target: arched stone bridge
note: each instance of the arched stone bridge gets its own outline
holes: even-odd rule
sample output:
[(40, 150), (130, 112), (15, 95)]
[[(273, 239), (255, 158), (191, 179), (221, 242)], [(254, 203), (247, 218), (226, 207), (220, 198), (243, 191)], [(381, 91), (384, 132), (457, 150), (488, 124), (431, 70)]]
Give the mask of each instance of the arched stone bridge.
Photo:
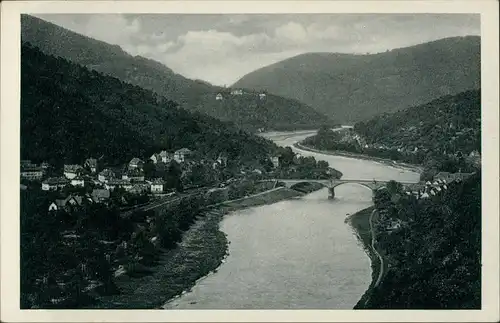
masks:
[[(302, 183), (317, 183), (321, 184), (326, 187), (329, 191), (329, 199), (333, 199), (335, 196), (335, 187), (345, 184), (357, 184), (365, 187), (371, 190), (371, 191), (375, 191), (381, 188), (386, 186), (389, 181), (369, 180), (342, 179), (272, 179), (272, 181), (280, 182), (284, 183), (286, 187), (291, 188), (295, 185)], [(417, 184), (412, 182), (401, 182), (397, 181), (403, 185)]]

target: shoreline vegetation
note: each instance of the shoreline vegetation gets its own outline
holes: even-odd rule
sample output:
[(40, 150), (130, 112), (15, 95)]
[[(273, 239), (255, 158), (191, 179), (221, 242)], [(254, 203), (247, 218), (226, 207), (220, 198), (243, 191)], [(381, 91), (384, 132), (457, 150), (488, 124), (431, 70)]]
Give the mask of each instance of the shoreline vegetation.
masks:
[(121, 276), (117, 281), (117, 286), (123, 291), (118, 295), (100, 296), (99, 303), (92, 308), (114, 308), (161, 309), (170, 302), (188, 292), (199, 281), (216, 272), (228, 254), (228, 241), (225, 234), (220, 229), (220, 223), (224, 217), (234, 211), (250, 207), (274, 203), (291, 198), (296, 198), (322, 188), (322, 185), (310, 185), (297, 190), (282, 187), (278, 187), (242, 198), (223, 202), (207, 206), (203, 211), (206, 215), (198, 217), (195, 223), (184, 235), (181, 241), (174, 250), (164, 250), (157, 265), (149, 269), (149, 274), (138, 277)]
[(359, 242), (359, 243), (370, 259), (370, 264), (372, 272), (370, 285), (355, 306), (356, 309), (361, 304), (365, 305), (368, 301), (373, 290), (376, 286), (382, 280), (384, 273), (381, 262), (382, 257), (379, 250), (374, 250), (374, 230), (371, 224), (371, 218), (375, 210), (375, 206), (373, 205), (346, 217), (345, 222), (351, 226)]
[(424, 169), (422, 166), (400, 162), (396, 163), (393, 160), (356, 153), (334, 150), (335, 151), (323, 150), (319, 150), (301, 143), (295, 143), (293, 146), (296, 148), (312, 152), (328, 155), (344, 157), (357, 159), (368, 160), (381, 163), (388, 166), (401, 169), (422, 173)]

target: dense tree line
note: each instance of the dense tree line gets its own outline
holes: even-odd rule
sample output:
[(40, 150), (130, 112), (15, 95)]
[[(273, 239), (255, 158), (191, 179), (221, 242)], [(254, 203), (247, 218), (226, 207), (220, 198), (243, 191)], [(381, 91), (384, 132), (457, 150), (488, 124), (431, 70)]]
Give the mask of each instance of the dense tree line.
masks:
[(383, 231), (383, 226), (378, 226), (377, 245), (390, 265), (380, 285), (373, 290), (366, 304), (358, 304), (356, 308), (365, 308), (369, 309), (384, 308), (401, 309), (405, 308), (418, 309), (474, 309), (481, 308), (481, 174), (478, 172), (463, 182), (452, 183), (439, 194), (428, 199), (417, 199), (403, 195), (400, 188), (378, 191), (375, 200), (379, 222), (382, 223), (385, 219), (400, 220), (403, 224), (400, 229), (390, 232)]
[(243, 163), (264, 157), (276, 148), (270, 141), (249, 134), (230, 125), (199, 113), (190, 113), (176, 106), (174, 102), (151, 92), (69, 62), (59, 57), (48, 56), (25, 42), (22, 46), (21, 61), (21, 154), (22, 158), (48, 162), (58, 166), (64, 163), (81, 163), (90, 156), (103, 156), (103, 160), (112, 164), (124, 163), (134, 157), (148, 158), (152, 153), (164, 149), (173, 150), (185, 147), (195, 150), (209, 158), (216, 158), (221, 153), (226, 153), (231, 158)]

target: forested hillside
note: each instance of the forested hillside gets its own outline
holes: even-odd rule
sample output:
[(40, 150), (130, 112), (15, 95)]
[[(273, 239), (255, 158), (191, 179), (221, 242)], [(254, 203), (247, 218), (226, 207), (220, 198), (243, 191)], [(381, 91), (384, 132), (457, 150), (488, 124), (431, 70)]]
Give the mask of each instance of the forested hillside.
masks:
[(116, 78), (103, 75), (62, 59), (47, 55), (28, 44), (23, 44), (21, 56), (21, 158), (48, 162), (58, 166), (64, 163), (81, 163), (90, 156), (101, 157), (109, 163), (122, 163), (134, 157), (149, 157), (151, 153), (164, 149), (177, 149), (185, 147), (198, 151), (208, 157), (216, 158), (220, 152), (225, 152), (232, 158), (243, 162), (260, 160), (276, 148), (271, 142), (244, 132), (228, 124), (204, 115), (191, 113), (177, 107), (175, 103), (150, 91), (123, 82)]
[(393, 112), (430, 101), (442, 96), (454, 94), (471, 89), (478, 89), (480, 85), (480, 38), (476, 36), (448, 38), (404, 48), (396, 49), (382, 53), (362, 55), (331, 53), (310, 53), (299, 55), (257, 70), (241, 78), (234, 86), (267, 91), (284, 97), (296, 99), (307, 104), (326, 115), (346, 123), (354, 123), (385, 112)]
[(217, 101), (215, 96), (224, 89), (199, 80), (191, 80), (176, 73), (166, 66), (156, 61), (139, 56), (133, 56), (122, 50), (119, 46), (110, 44), (87, 37), (29, 15), (21, 15), (21, 37), (23, 42), (28, 42), (37, 47), (43, 52), (50, 55), (58, 56), (101, 73), (115, 77), (123, 81), (157, 93), (178, 103), (181, 107), (191, 111), (197, 111), (227, 121), (231, 121), (242, 128), (250, 130), (261, 128), (281, 129), (316, 128), (322, 124), (331, 122), (322, 114), (313, 110), (302, 102), (270, 95), (264, 100), (259, 101), (257, 92), (246, 96), (235, 96), (231, 100)]
[(379, 217), (387, 221), (400, 221), (401, 228), (387, 232), (378, 230), (376, 248), (382, 250), (383, 256), (390, 267), (379, 285), (373, 289), (364, 302), (360, 302), (355, 308), (376, 309), (481, 309), (481, 173), (479, 172), (462, 182), (449, 183), (447, 188), (431, 198), (417, 200), (412, 196), (407, 196), (399, 192), (379, 191), (375, 198), (375, 203)]
[(432, 101), (426, 104), (414, 107), (391, 114), (383, 114), (365, 122), (356, 123), (353, 129), (342, 132), (333, 132), (328, 129), (321, 129), (317, 135), (306, 139), (304, 143), (317, 149), (345, 151), (410, 163), (424, 165), (425, 169), (422, 178), (428, 180), (439, 171), (456, 172), (470, 172), (480, 167), (481, 139), (481, 103), (480, 90), (473, 90), (460, 93), (453, 96), (446, 96)]
[(354, 130), (365, 138), (368, 144), (380, 144), (392, 147), (405, 148), (404, 150), (410, 150), (421, 149), (438, 153), (454, 153), (458, 151), (468, 154), (475, 150), (481, 151), (481, 98), (479, 89), (474, 91), (467, 91), (454, 96), (446, 96), (422, 105), (414, 107), (391, 114), (383, 114), (365, 122), (359, 122), (354, 126)]

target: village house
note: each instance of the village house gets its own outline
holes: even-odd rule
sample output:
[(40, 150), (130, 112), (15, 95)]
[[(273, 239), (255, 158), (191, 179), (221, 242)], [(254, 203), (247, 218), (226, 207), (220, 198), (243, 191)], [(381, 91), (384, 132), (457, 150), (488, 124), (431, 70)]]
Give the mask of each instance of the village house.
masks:
[(34, 165), (30, 164), (32, 165), (22, 165), (20, 174), (22, 179), (33, 180), (39, 180), (43, 178), (44, 172), (43, 168), (39, 166)]
[(146, 183), (138, 183), (134, 184), (130, 187), (125, 189), (130, 193), (135, 194), (140, 194), (148, 192), (150, 190), (150, 186)]
[(42, 190), (46, 191), (57, 190), (62, 188), (69, 184), (70, 184), (70, 182), (67, 178), (61, 177), (55, 178), (57, 177), (52, 177), (54, 178), (49, 178), (43, 181), (42, 184)]
[(64, 165), (64, 176), (69, 179), (72, 179), (82, 174), (83, 168), (82, 166), (78, 165)]
[(193, 153), (190, 149), (186, 148), (184, 148), (177, 150), (174, 154), (174, 158), (178, 163), (182, 163), (184, 162), (193, 155)]
[(241, 95), (243, 94), (243, 90), (241, 89), (235, 89), (231, 91), (231, 95)]
[(106, 189), (94, 189), (91, 194), (94, 201), (94, 202), (98, 202), (101, 203), (107, 201), (110, 197), (110, 191)]
[(93, 203), (92, 199), (88, 196), (70, 195), (63, 199), (57, 199), (49, 205), (48, 211), (53, 211), (63, 210), (67, 211), (72, 211), (79, 207), (81, 207), (88, 204), (92, 204)]
[(134, 158), (129, 162), (128, 167), (130, 169), (142, 169), (144, 165), (144, 163), (141, 159), (137, 158)]
[(164, 192), (165, 184), (166, 184), (164, 180), (162, 179), (155, 179), (151, 184), (151, 192), (154, 193), (162, 193)]
[(280, 157), (278, 156), (273, 156), (270, 158), (274, 168), (278, 168), (280, 165)]
[(157, 164), (160, 160), (161, 162), (161, 159), (160, 154), (156, 153), (154, 153), (149, 159), (155, 164)]
[(130, 181), (121, 179), (110, 179), (105, 185), (105, 189), (113, 191), (115, 188), (120, 187), (121, 187), (128, 191), (129, 190), (131, 189), (133, 185)]
[(216, 100), (223, 100), (223, 97), (221, 93), (218, 93), (216, 96)]
[(472, 163), (473, 165), (480, 166), (481, 164), (481, 154), (476, 150), (475, 150), (471, 152), (468, 157), (468, 161)]
[(122, 179), (137, 182), (143, 182), (145, 178), (144, 177), (144, 173), (141, 169), (135, 168), (127, 171), (122, 175)]
[(161, 161), (166, 164), (171, 162), (174, 158), (174, 154), (172, 153), (170, 153), (164, 150), (165, 151), (160, 152)]
[(20, 163), (21, 167), (26, 166), (33, 166), (32, 162), (30, 161), (32, 160), (21, 160)]
[(260, 93), (259, 95), (259, 99), (262, 100), (266, 98), (266, 94), (264, 93)]
[(98, 180), (103, 183), (107, 183), (110, 180), (115, 178), (116, 176), (116, 175), (112, 170), (108, 169), (104, 169), (104, 170), (100, 172), (98, 176)]
[(97, 159), (91, 158), (89, 158), (85, 161), (84, 166), (84, 167), (89, 169), (93, 174), (97, 173), (98, 169), (98, 163)]
[(71, 180), (71, 185), (74, 186), (78, 186), (82, 187), (85, 186), (85, 182), (83, 178), (79, 176), (76, 177), (72, 179)]
[(155, 164), (161, 162), (166, 164), (171, 162), (174, 158), (174, 154), (168, 152), (164, 150), (159, 153), (157, 153), (153, 154), (150, 158), (153, 162)]

